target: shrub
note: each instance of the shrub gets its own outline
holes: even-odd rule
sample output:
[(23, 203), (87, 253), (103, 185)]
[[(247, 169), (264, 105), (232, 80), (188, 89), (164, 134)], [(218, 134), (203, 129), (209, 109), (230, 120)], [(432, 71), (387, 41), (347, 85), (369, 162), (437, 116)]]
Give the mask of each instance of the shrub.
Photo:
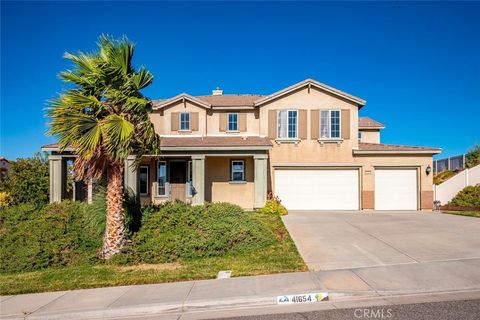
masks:
[(5, 179), (6, 181), (2, 182), (2, 191), (8, 191), (12, 198), (13, 204), (29, 203), (30, 202), (40, 205), (48, 203), (49, 197), (49, 172), (48, 160), (46, 156), (38, 153), (33, 158), (20, 158), (10, 163), (11, 169), (9, 177)]
[(439, 185), (457, 174), (459, 171), (446, 170), (435, 174), (434, 173), (433, 181), (435, 185)]
[(0, 208), (8, 207), (9, 206), (11, 202), (11, 198), (9, 193), (2, 191), (0, 191)]
[[(92, 204), (88, 206), (85, 213), (86, 223), (87, 228), (94, 234), (101, 236), (104, 234), (106, 222), (106, 187), (104, 182), (99, 182), (96, 187), (92, 202)], [(141, 221), (141, 211), (139, 199), (127, 192), (125, 194), (124, 206), (125, 212), (125, 223), (127, 230), (131, 233), (136, 232), (140, 229)]]
[(281, 204), (281, 199), (280, 201), (279, 197), (274, 197), (272, 193), (268, 193), (268, 198), (266, 202), (264, 207), (258, 210), (258, 212), (265, 214), (271, 214), (283, 216), (283, 215), (287, 215), (288, 213), (287, 209)]
[(51, 204), (39, 209), (33, 204), (23, 204), (5, 209), (0, 209), (0, 220), (2, 221), (0, 229), (0, 254), (2, 261), (0, 268), (0, 272), (10, 272), (34, 270), (54, 266), (67, 266), (88, 263), (96, 260), (96, 251), (101, 245), (101, 236), (90, 233), (85, 223), (85, 203), (66, 201), (58, 204)]
[(470, 149), (467, 153), (465, 159), (466, 167), (469, 168), (475, 167), (475, 166), (480, 164), (480, 145), (476, 145)]
[(194, 206), (178, 202), (176, 203), (168, 203), (155, 210), (151, 208), (144, 210), (141, 229), (133, 236), (131, 245), (126, 246), (123, 251), (114, 257), (113, 261), (119, 263), (162, 263), (175, 261), (179, 259), (190, 259), (215, 256), (230, 253), (244, 252), (269, 245), (275, 243), (275, 236), (264, 224), (250, 216), (238, 206), (226, 203), (219, 203)]
[(450, 201), (449, 205), (458, 206), (467, 206), (480, 207), (480, 185), (475, 185), (477, 186), (468, 186), (461, 191)]

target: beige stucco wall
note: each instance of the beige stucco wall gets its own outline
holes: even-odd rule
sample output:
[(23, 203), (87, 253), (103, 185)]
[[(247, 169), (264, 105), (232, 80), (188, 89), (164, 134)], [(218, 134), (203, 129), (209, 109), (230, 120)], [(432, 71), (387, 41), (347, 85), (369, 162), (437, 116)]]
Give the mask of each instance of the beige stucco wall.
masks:
[[(259, 124), (260, 122), (258, 109), (254, 110), (236, 110), (232, 108), (232, 111), (216, 110), (209, 110), (207, 113), (207, 134), (212, 135), (259, 135)], [(242, 113), (246, 114), (246, 131), (244, 132), (233, 133), (225, 132), (220, 131), (220, 114), (225, 113), (229, 113), (231, 112), (238, 113)]]
[[(211, 202), (228, 202), (236, 204), (245, 209), (252, 209), (254, 202), (254, 163), (252, 157), (208, 157), (207, 155), (205, 166), (205, 200)], [(230, 160), (245, 160), (245, 171), (246, 183), (234, 183), (230, 182)]]
[[(150, 115), (151, 120), (154, 125), (155, 131), (160, 135), (198, 135), (206, 133), (206, 109), (200, 106), (198, 106), (186, 100), (185, 103), (181, 102), (176, 103), (169, 106), (161, 110), (154, 110)], [(171, 116), (172, 112), (199, 112), (199, 130), (191, 132), (173, 131), (171, 129)]]
[(361, 142), (368, 143), (380, 143), (380, 130), (371, 130), (363, 129), (361, 130), (360, 131), (362, 136), (361, 138)]
[(353, 162), (362, 164), (363, 173), (362, 178), (363, 190), (369, 191), (370, 190), (375, 190), (374, 181), (375, 167), (419, 167), (419, 185), (421, 191), (433, 191), (433, 173), (427, 176), (426, 171), (427, 166), (433, 167), (431, 155), (387, 155), (365, 156), (356, 155)]

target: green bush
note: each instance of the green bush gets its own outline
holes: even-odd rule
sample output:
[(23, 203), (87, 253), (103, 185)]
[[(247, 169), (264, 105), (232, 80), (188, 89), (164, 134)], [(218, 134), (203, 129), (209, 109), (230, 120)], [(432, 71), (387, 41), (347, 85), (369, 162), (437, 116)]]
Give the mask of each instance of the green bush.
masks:
[(226, 203), (219, 203), (194, 206), (182, 203), (167, 203), (156, 210), (152, 207), (144, 211), (141, 230), (133, 235), (132, 242), (122, 252), (114, 257), (113, 261), (117, 263), (162, 263), (175, 261), (179, 259), (190, 259), (215, 256), (230, 253), (244, 252), (267, 246), (275, 242), (275, 236), (265, 225), (245, 212), (238, 206)]
[(96, 260), (96, 252), (101, 245), (101, 237), (90, 232), (85, 223), (85, 210), (86, 204), (77, 202), (66, 201), (61, 203), (47, 205), (40, 209), (33, 204), (23, 204), (0, 210), (0, 253), (1, 259), (0, 272), (10, 272), (35, 270), (53, 266), (68, 266), (89, 263)]
[(480, 164), (480, 145), (476, 145), (470, 149), (467, 153), (465, 159), (466, 167), (469, 168), (475, 167), (475, 166)]
[(480, 207), (480, 185), (476, 185), (478, 186), (468, 186), (461, 191), (450, 201), (449, 205), (458, 206), (467, 206)]
[(10, 175), (1, 181), (0, 191), (5, 191), (9, 193), (12, 199), (12, 204), (30, 203), (34, 203), (38, 205), (42, 205), (48, 203), (49, 197), (49, 171), (48, 160), (46, 156), (38, 153), (33, 158), (20, 158), (10, 163), (11, 167)]
[[(106, 217), (106, 188), (104, 182), (100, 182), (96, 187), (91, 205), (86, 208), (86, 225), (91, 233), (101, 236), (105, 233)], [(131, 233), (137, 232), (140, 228), (141, 224), (141, 216), (142, 214), (139, 199), (128, 192), (126, 192), (124, 201), (125, 217), (125, 223), (127, 231)]]

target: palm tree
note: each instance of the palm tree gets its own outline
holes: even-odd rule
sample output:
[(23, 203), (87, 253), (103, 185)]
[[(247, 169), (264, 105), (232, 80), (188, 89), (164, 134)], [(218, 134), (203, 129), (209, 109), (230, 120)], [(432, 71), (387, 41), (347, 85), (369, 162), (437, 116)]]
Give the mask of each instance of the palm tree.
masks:
[(152, 103), (139, 92), (153, 82), (153, 75), (142, 67), (136, 72), (131, 63), (135, 46), (124, 37), (118, 41), (103, 34), (99, 39), (97, 52), (87, 54), (80, 52), (76, 55), (66, 53), (64, 57), (73, 62), (75, 68), (60, 73), (60, 78), (69, 84), (69, 89), (64, 90), (58, 98), (51, 100), (46, 113), (51, 118), (49, 134), (57, 137), (60, 148), (73, 147), (77, 155), (73, 168), (75, 179), (79, 180), (98, 179), (106, 175), (107, 181), (106, 210), (106, 229), (102, 249), (98, 255), (106, 260), (121, 250), (126, 240), (124, 211), (123, 207), (124, 195), (122, 178), (125, 160), (129, 155), (136, 155), (136, 166), (142, 154), (159, 154), (160, 143), (149, 117)]

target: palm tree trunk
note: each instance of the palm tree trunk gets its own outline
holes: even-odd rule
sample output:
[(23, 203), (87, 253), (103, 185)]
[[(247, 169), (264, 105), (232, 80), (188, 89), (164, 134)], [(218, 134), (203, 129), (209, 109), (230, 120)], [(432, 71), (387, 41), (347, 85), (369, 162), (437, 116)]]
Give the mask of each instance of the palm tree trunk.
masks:
[(107, 187), (106, 200), (107, 204), (106, 221), (106, 228), (104, 237), (103, 246), (100, 257), (107, 260), (120, 251), (124, 244), (126, 239), (125, 234), (125, 218), (123, 204), (124, 197), (123, 188), (123, 183), (122, 179), (123, 175), (123, 166), (118, 164), (112, 164), (107, 171)]

